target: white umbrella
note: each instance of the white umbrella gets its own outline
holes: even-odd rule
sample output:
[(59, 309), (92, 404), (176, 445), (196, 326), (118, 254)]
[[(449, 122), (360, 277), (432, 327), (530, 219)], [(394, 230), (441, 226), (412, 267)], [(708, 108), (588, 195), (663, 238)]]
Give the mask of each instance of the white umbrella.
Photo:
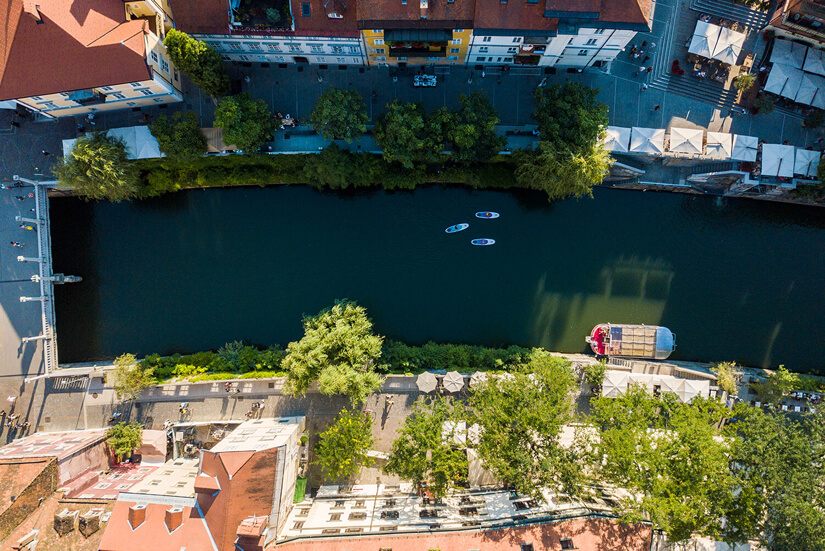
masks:
[(424, 372), (417, 377), (416, 383), (420, 391), (427, 393), (435, 390), (438, 382), (437, 378), (434, 373), (428, 372)]
[(673, 152), (693, 154), (701, 154), (703, 145), (703, 129), (693, 129), (673, 127), (670, 129), (671, 134), (669, 151)]
[(820, 152), (806, 149), (797, 148), (795, 153), (794, 174), (806, 176), (816, 176), (818, 165), (820, 161)]
[(723, 62), (729, 65), (736, 65), (737, 61), (742, 49), (746, 36), (745, 34), (722, 27), (719, 32), (719, 37), (713, 51), (712, 58)]
[(803, 67), (803, 70), (807, 72), (825, 76), (825, 59), (823, 56), (824, 52), (821, 50), (808, 47)]
[(458, 392), (462, 390), (464, 386), (464, 376), (456, 371), (451, 371), (446, 374), (443, 379), (442, 382), (444, 389), (451, 393)]
[(794, 166), (794, 147), (780, 144), (763, 144), (762, 153), (762, 176), (792, 177)]
[(665, 130), (649, 128), (633, 127), (631, 134), (631, 142), (630, 151), (636, 153), (661, 154), (664, 149)]
[(717, 159), (727, 159), (731, 157), (732, 151), (733, 136), (729, 133), (713, 132), (707, 132), (706, 156)]
[(458, 422), (452, 421), (444, 421), (442, 425), (442, 441), (446, 443), (459, 445), (463, 447), (466, 446), (467, 438), (467, 429), (466, 422), (462, 421)]
[(733, 143), (731, 155), (731, 159), (751, 162), (756, 161), (758, 144), (758, 138), (750, 136), (733, 134)]
[(470, 387), (475, 388), (483, 384), (487, 381), (488, 377), (487, 372), (477, 371), (472, 374), (469, 383)]
[(770, 60), (773, 63), (779, 63), (800, 69), (803, 67), (807, 47), (801, 44), (788, 40), (777, 38), (774, 42)]
[(702, 57), (711, 58), (718, 39), (721, 28), (717, 26), (700, 20), (698, 21), (688, 49), (689, 53), (695, 54)]
[(803, 71), (799, 89), (795, 98), (795, 102), (806, 105), (811, 105), (813, 102), (815, 97), (821, 93), (825, 87), (825, 79), (821, 76), (804, 72)]
[(608, 126), (604, 143), (604, 148), (610, 151), (627, 152), (630, 139), (631, 132), (630, 128), (612, 126)]

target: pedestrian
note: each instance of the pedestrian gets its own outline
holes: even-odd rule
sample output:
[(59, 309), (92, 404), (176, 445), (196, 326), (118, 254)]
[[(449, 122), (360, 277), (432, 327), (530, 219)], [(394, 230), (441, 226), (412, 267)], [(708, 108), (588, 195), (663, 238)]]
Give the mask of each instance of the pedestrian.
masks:
[(225, 390), (228, 394), (231, 390), (231, 384), (230, 382), (226, 382), (225, 385)]
[(234, 390), (235, 393), (240, 393), (241, 391), (240, 387), (236, 387)]
[(632, 56), (637, 53), (637, 47), (634, 45), (632, 45), (632, 47), (630, 51), (630, 55)]
[(646, 40), (642, 42), (641, 47), (642, 48), (643, 48), (647, 45), (647, 41)]
[(77, 132), (83, 134), (81, 133), (85, 133), (85, 128), (83, 125), (79, 124), (77, 126)]
[(646, 56), (645, 57), (642, 62), (643, 64), (647, 62), (650, 58), (650, 56), (648, 55)]
[(640, 91), (642, 92), (648, 89), (648, 84), (646, 83), (642, 83)]
[(647, 68), (646, 71), (647, 72), (649, 73), (652, 72), (653, 69), (651, 65), (650, 67)]
[(11, 126), (18, 128), (20, 127), (20, 124), (16, 121), (10, 121)]
[(20, 201), (26, 200), (24, 196), (18, 196), (20, 195), (14, 197), (16, 198), (16, 199)]
[(49, 156), (52, 154), (43, 148), (42, 153), (45, 156)]
[(638, 52), (634, 52), (632, 55), (632, 56), (634, 59), (638, 59), (640, 57), (640, 53)]
[(654, 106), (651, 111), (655, 112), (659, 110), (661, 106), (657, 104), (657, 105)]
[(33, 192), (31, 192), (27, 194), (27, 197), (30, 198), (34, 198), (35, 196)]
[(482, 78), (485, 78), (486, 76), (486, 71), (484, 70), (482, 70), (482, 75), (481, 73)]
[(651, 51), (655, 50), (656, 46), (656, 43), (654, 42), (650, 42), (648, 49), (650, 51)]
[(821, 144), (824, 140), (825, 142), (825, 138), (820, 138), (815, 141), (816, 144)]

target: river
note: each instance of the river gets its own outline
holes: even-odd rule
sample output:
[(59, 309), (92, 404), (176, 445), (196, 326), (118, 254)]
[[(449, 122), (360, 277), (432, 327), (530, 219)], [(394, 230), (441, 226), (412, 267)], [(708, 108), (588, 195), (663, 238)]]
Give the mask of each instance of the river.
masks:
[[(51, 200), (54, 271), (83, 276), (83, 282), (56, 288), (57, 335), (61, 363), (108, 358), (127, 352), (138, 354), (194, 351), (219, 347), (227, 341), (244, 340), (259, 344), (287, 343), (302, 336), (301, 315), (315, 313), (339, 298), (352, 298), (368, 308), (378, 333), (414, 344), (428, 341), (535, 346), (566, 352), (585, 351), (584, 337), (597, 322), (658, 324), (671, 328), (678, 344), (672, 359), (704, 361), (734, 360), (747, 366), (785, 366), (807, 372), (823, 367), (825, 346), (825, 211), (817, 208), (679, 194), (597, 189), (594, 198), (549, 204), (540, 193), (479, 191), (428, 186), (411, 192), (319, 192), (303, 186), (185, 191), (138, 203), (88, 203), (68, 197)], [(497, 220), (477, 220), (472, 214), (485, 209), (502, 213)], [(471, 223), (467, 231), (447, 235), (443, 229), (458, 222)], [(471, 246), (471, 238), (495, 238), (493, 247)]]

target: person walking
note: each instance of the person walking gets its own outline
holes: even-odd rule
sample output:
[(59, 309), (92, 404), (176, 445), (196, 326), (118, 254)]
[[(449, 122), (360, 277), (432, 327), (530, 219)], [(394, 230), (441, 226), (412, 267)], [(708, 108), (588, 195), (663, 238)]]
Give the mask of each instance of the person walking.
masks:
[(657, 104), (650, 110), (653, 112), (659, 111), (661, 106)]
[(640, 92), (646, 91), (648, 88), (648, 84), (646, 83), (644, 83), (641, 85)]
[(646, 55), (642, 62), (642, 64), (646, 63), (650, 58), (650, 56), (648, 55)]

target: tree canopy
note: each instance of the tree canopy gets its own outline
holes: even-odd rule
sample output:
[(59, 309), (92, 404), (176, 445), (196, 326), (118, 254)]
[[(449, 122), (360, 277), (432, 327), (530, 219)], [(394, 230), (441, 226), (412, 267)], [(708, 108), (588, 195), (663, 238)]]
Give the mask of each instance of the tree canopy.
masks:
[(347, 481), (359, 473), (360, 469), (372, 465), (372, 459), (365, 454), (373, 447), (372, 426), (372, 419), (369, 413), (363, 412), (354, 412), (344, 408), (330, 427), (319, 435), (319, 441), (315, 448), (315, 455), (316, 461), (326, 479), (332, 482), (339, 483)]
[(763, 382), (752, 383), (752, 387), (763, 401), (776, 404), (790, 392), (798, 387), (800, 383), (800, 379), (798, 375), (790, 372), (781, 364), (778, 369), (769, 374)]
[(223, 139), (225, 144), (233, 144), (245, 152), (250, 153), (257, 151), (260, 147), (273, 134), (275, 126), (266, 103), (262, 99), (253, 100), (247, 92), (238, 95), (224, 98), (218, 103), (215, 114), (215, 126), (223, 129)]
[(309, 119), (313, 128), (327, 140), (344, 140), (349, 143), (354, 140), (359, 139), (362, 134), (366, 132), (366, 125), (368, 117), (363, 98), (357, 90), (353, 89), (346, 90), (330, 87), (325, 90), (316, 102)]
[(485, 93), (480, 91), (475, 91), (470, 96), (460, 95), (461, 108), (452, 113), (448, 133), (448, 139), (453, 143), (452, 158), (456, 163), (468, 165), (487, 161), (499, 153), (506, 146), (507, 138), (496, 136), (495, 127), (499, 120), (497, 112), (488, 99)]
[(339, 301), (331, 308), (323, 310), (315, 316), (306, 316), (303, 321), (304, 335), (301, 340), (289, 344), (281, 367), (288, 373), (284, 391), (292, 395), (304, 395), (311, 384), (318, 380), (320, 391), (325, 394), (346, 394), (356, 403), (364, 402), (367, 395), (379, 388), (382, 380), (375, 370), (375, 361), (380, 357), (383, 338), (372, 333), (372, 324), (364, 308), (351, 301)]
[(373, 131), (373, 137), (382, 150), (383, 158), (389, 162), (399, 162), (404, 168), (411, 169), (418, 163), (429, 163), (437, 161), (445, 146), (444, 141), (446, 135), (444, 127), (451, 119), (446, 109), (437, 110), (428, 118), (422, 105), (413, 103), (404, 103), (394, 100), (392, 104), (387, 105), (387, 110), (378, 120)]
[(207, 94), (214, 97), (221, 96), (229, 92), (230, 85), (224, 62), (220, 55), (215, 49), (203, 42), (174, 29), (170, 29), (167, 33), (163, 43), (174, 66), (189, 78)]
[(53, 170), (61, 186), (71, 188), (79, 195), (88, 200), (99, 200), (106, 199), (117, 202), (135, 197), (140, 189), (139, 172), (127, 157), (125, 142), (120, 138), (108, 136), (104, 133), (91, 133), (77, 139), (72, 150)]
[(413, 407), (413, 414), (407, 418), (398, 438), (393, 442), (389, 458), (384, 469), (388, 474), (394, 474), (412, 482), (418, 489), (425, 485), (431, 493), (438, 497), (445, 495), (451, 489), (467, 480), (468, 472), (468, 463), (465, 448), (456, 444), (457, 423), (464, 419), (463, 405), (455, 402), (448, 402), (442, 397), (434, 397), (431, 402), (417, 401)]
[(158, 141), (160, 150), (169, 158), (175, 160), (190, 160), (201, 156), (206, 152), (207, 146), (206, 138), (201, 130), (194, 112), (189, 111), (184, 113), (180, 112), (173, 113), (172, 118), (162, 115), (149, 125), (151, 133)]
[(154, 367), (141, 365), (133, 354), (124, 354), (114, 359), (114, 388), (117, 398), (121, 400), (134, 400), (139, 395), (141, 391), (156, 383), (153, 375)]
[(119, 460), (125, 456), (129, 456), (134, 449), (142, 445), (142, 426), (138, 423), (129, 423), (121, 422), (107, 430), (106, 435), (108, 439), (107, 443), (115, 456)]
[(541, 139), (538, 149), (517, 151), (514, 157), (517, 163), (515, 174), (517, 180), (523, 187), (545, 191), (550, 201), (574, 197), (592, 197), (592, 189), (595, 184), (600, 184), (608, 174), (613, 161), (609, 153), (601, 144), (590, 145), (574, 151), (565, 145)]
[(540, 132), (541, 140), (551, 142), (558, 147), (563, 146), (574, 152), (588, 149), (598, 144), (608, 123), (608, 106), (595, 100), (599, 90), (590, 88), (575, 82), (568, 82), (563, 85), (536, 88), (534, 95), (536, 107), (533, 117), (536, 121)]

